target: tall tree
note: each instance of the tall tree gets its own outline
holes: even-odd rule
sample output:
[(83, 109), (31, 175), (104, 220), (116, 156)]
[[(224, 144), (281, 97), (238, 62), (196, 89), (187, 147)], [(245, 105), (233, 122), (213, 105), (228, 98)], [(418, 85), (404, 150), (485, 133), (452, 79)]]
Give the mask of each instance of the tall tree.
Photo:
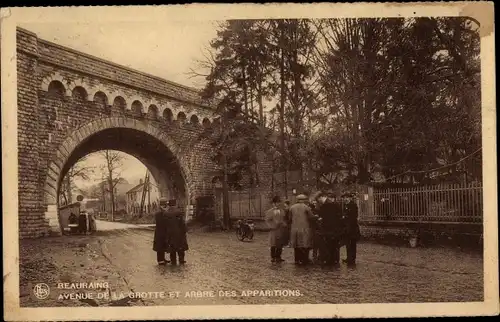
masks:
[(114, 221), (114, 216), (116, 209), (115, 187), (121, 182), (121, 175), (124, 157), (122, 153), (118, 151), (110, 150), (105, 150), (100, 152), (105, 161), (102, 171), (105, 173), (106, 183), (105, 191), (109, 193), (111, 202), (111, 221)]
[[(467, 115), (476, 115), (480, 108), (478, 87), (474, 88), (477, 68), (478, 48), (477, 33), (473, 32), (459, 17), (438, 19), (332, 19), (316, 21), (316, 25), (323, 35), (324, 45), (318, 48), (317, 63), (321, 70), (324, 93), (333, 116), (331, 123), (345, 130), (340, 133), (336, 133), (336, 137), (353, 148), (346, 163), (354, 168), (358, 182), (364, 183), (370, 180), (371, 167), (378, 166), (386, 176), (418, 170), (432, 169), (440, 164), (455, 161), (467, 153), (457, 154), (458, 146), (465, 139), (461, 133), (469, 133), (467, 144), (474, 151), (472, 128), (478, 129), (477, 122)], [(474, 102), (467, 105), (463, 88), (470, 88)], [(453, 47), (448, 39), (454, 39)], [(460, 53), (452, 54), (452, 49)], [(423, 180), (421, 175), (416, 181)]]

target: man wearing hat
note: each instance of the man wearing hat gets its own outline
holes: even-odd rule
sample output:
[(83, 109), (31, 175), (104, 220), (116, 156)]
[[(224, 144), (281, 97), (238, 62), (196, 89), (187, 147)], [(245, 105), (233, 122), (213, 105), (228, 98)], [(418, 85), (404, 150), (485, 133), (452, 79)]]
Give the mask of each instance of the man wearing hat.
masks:
[(170, 254), (170, 260), (172, 265), (176, 265), (178, 260), (180, 264), (185, 264), (185, 252), (189, 249), (187, 241), (187, 227), (185, 222), (185, 218), (184, 214), (179, 208), (175, 207), (175, 200), (171, 200), (165, 217), (167, 232), (167, 248)]
[(346, 244), (347, 258), (343, 261), (350, 265), (354, 265), (356, 261), (357, 243), (361, 236), (358, 221), (358, 207), (356, 202), (356, 198), (355, 194), (347, 194), (343, 197), (345, 197), (347, 202), (344, 209), (344, 219), (346, 230), (345, 242)]
[(331, 194), (321, 194), (318, 198), (318, 202), (320, 205), (318, 213), (321, 220), (321, 231), (322, 241), (320, 251), (320, 257), (323, 264), (330, 265), (335, 265), (339, 263), (340, 259), (340, 239), (343, 229), (342, 215), (340, 206), (335, 201), (335, 195)]
[(312, 223), (315, 219), (315, 218), (310, 207), (304, 203), (308, 200), (307, 196), (301, 194), (297, 196), (297, 203), (290, 207), (291, 226), (290, 233), (290, 245), (294, 248), (295, 264), (301, 264), (301, 265), (310, 263), (309, 256), (309, 251), (313, 245), (313, 234)]
[(158, 265), (164, 265), (168, 262), (165, 258), (165, 254), (168, 250), (167, 245), (167, 223), (166, 219), (168, 208), (168, 200), (163, 197), (159, 201), (160, 210), (155, 213), (155, 229), (153, 245), (153, 249), (157, 254), (157, 259)]

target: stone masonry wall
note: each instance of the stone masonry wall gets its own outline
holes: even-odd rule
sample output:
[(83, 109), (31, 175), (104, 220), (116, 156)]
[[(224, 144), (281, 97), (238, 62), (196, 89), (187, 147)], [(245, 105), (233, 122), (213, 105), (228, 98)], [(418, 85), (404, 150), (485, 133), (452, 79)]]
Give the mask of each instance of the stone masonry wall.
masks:
[[(191, 194), (191, 202), (198, 196), (213, 194), (212, 180), (220, 168), (211, 160), (212, 148), (202, 135), (214, 120), (215, 114), (199, 97), (193, 89), (111, 63), (37, 38), (35, 34), (19, 28), (17, 32), (18, 70), (18, 126), (19, 148), (19, 208), (20, 238), (33, 238), (48, 234), (47, 212), (51, 214), (51, 226), (57, 225), (57, 210), (53, 204), (48, 210), (44, 190), (45, 182), (57, 182), (62, 170), (62, 165), (54, 166), (53, 161), (61, 156), (57, 155), (62, 143), (79, 129), (95, 120), (115, 116), (129, 119), (158, 128), (176, 144), (176, 157), (190, 173), (190, 181), (186, 183)], [(264, 162), (261, 170), (272, 169)], [(54, 192), (59, 187), (50, 187)], [(50, 164), (53, 171), (47, 171)], [(271, 176), (261, 173), (262, 177)], [(47, 180), (49, 174), (52, 180)]]
[(38, 124), (38, 107), (37, 86), (40, 80), (37, 76), (38, 60), (37, 40), (36, 35), (29, 33), (18, 34), (18, 48), (22, 48), (25, 50), (17, 52), (18, 90), (18, 150), (18, 169), (19, 173), (18, 182), (18, 190), (20, 238), (31, 238), (43, 236), (48, 233), (48, 227), (44, 219), (44, 211), (39, 192), (39, 172), (40, 170)]

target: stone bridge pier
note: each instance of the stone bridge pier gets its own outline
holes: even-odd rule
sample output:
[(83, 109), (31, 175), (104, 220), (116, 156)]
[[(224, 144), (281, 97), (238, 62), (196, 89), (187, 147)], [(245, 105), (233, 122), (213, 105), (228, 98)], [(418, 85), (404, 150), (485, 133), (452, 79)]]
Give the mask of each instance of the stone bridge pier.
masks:
[(82, 157), (90, 153), (107, 149), (123, 151), (141, 160), (150, 171), (159, 185), (162, 194), (176, 197), (182, 205), (192, 204), (197, 197), (211, 195), (213, 178), (219, 174), (219, 167), (211, 160), (212, 150), (204, 135), (217, 120), (213, 108), (202, 100), (195, 89), (180, 85), (79, 52), (38, 38), (36, 34), (20, 28), (17, 30), (18, 118), (19, 228), (20, 238), (33, 238), (60, 232), (57, 210), (61, 180), (70, 168)]

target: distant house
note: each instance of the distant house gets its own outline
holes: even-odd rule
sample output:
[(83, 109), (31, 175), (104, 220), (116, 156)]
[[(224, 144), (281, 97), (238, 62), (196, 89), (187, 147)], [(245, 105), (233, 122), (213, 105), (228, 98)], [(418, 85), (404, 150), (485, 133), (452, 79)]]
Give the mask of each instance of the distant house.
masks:
[[(105, 180), (98, 183), (91, 187), (89, 196), (99, 199), (92, 202), (88, 207), (94, 208), (95, 211), (104, 212), (110, 213), (112, 208), (111, 195), (108, 182)], [(134, 185), (127, 183), (129, 182), (121, 177), (116, 184), (114, 188), (115, 210), (117, 212), (121, 210), (126, 211), (127, 204), (126, 203), (126, 192)]]
[(159, 190), (156, 184), (150, 181), (148, 186), (145, 184), (143, 179), (140, 179), (139, 184), (126, 192), (127, 212), (130, 215), (138, 215), (142, 212), (140, 208), (144, 192), (145, 190), (144, 202), (144, 206), (143, 213), (151, 213), (157, 210), (160, 196)]

